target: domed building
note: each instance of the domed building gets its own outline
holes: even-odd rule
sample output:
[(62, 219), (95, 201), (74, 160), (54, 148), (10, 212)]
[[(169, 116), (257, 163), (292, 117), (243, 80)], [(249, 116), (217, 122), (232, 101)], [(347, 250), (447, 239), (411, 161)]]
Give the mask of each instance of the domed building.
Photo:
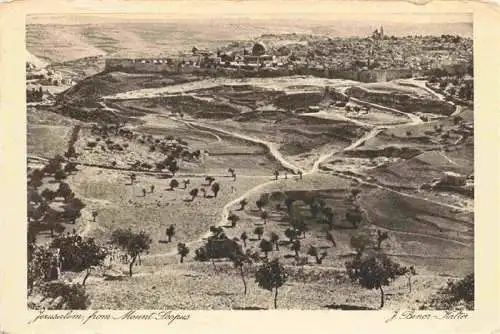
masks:
[(261, 42), (256, 42), (258, 43), (255, 43), (252, 49), (252, 55), (255, 56), (260, 56), (265, 54), (266, 50), (266, 49), (265, 45)]

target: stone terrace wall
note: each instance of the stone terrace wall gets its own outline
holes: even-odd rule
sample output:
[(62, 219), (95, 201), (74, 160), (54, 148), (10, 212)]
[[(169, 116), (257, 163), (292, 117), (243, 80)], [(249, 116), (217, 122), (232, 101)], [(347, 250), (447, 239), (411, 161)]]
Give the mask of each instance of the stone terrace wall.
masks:
[(105, 71), (117, 71), (133, 73), (166, 72), (178, 73), (180, 69), (178, 65), (166, 59), (105, 59)]
[(117, 71), (133, 73), (182, 73), (205, 72), (216, 75), (239, 76), (254, 76), (259, 77), (282, 76), (298, 74), (299, 75), (311, 75), (319, 77), (335, 78), (366, 82), (377, 82), (390, 81), (395, 79), (408, 78), (412, 77), (413, 72), (409, 69), (367, 70), (355, 71), (351, 70), (345, 71), (337, 71), (329, 69), (300, 68), (292, 69), (283, 68), (251, 70), (238, 70), (221, 67), (217, 70), (201, 69), (188, 64), (180, 65), (171, 59), (161, 58), (156, 59), (105, 59), (105, 71), (109, 72), (113, 71)]
[(414, 112), (431, 113), (445, 115), (449, 115), (453, 113), (455, 109), (454, 106), (444, 101), (433, 99), (423, 99), (414, 97), (407, 94), (390, 93), (370, 91), (364, 89), (360, 87), (355, 86), (348, 89), (346, 93), (356, 98), (373, 103), (391, 107), (408, 112)]

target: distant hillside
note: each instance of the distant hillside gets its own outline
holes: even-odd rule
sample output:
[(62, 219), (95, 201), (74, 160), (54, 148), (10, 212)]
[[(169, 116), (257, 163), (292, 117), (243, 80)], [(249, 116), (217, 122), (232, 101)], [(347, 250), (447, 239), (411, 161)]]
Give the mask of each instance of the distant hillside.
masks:
[(47, 62), (46, 62), (35, 56), (30, 53), (31, 52), (26, 51), (26, 54), (27, 62), (31, 64), (36, 68), (43, 68), (47, 66)]
[[(216, 20), (200, 22), (196, 21), (162, 22), (113, 22), (85, 24), (28, 24), (26, 32), (27, 49), (32, 54), (48, 62), (64, 62), (86, 57), (100, 56), (117, 57), (165, 56), (188, 50), (194, 45), (204, 48), (214, 48), (225, 45), (232, 41), (253, 39), (264, 34), (281, 34), (286, 33), (309, 34), (318, 34), (332, 36), (368, 35), (379, 26), (380, 22), (348, 21), (321, 22), (280, 20), (273, 21), (255, 20)], [(472, 37), (472, 23), (442, 23), (422, 24), (384, 23), (385, 32), (391, 36), (457, 34)]]

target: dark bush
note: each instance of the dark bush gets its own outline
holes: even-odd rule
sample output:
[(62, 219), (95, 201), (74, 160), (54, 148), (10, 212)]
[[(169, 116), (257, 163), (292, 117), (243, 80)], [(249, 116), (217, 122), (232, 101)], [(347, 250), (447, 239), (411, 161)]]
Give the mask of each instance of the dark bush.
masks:
[(80, 283), (74, 284), (67, 284), (63, 282), (51, 282), (43, 286), (42, 291), (44, 295), (50, 298), (59, 298), (62, 300), (56, 305), (50, 305), (52, 309), (85, 310), (90, 306), (90, 302), (89, 297), (86, 293), (85, 288)]

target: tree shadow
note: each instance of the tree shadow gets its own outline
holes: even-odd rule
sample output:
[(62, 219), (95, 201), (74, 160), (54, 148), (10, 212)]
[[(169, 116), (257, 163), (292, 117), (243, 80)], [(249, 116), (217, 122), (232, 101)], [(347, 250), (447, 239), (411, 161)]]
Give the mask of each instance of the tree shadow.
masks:
[(295, 254), (286, 254), (282, 257), (286, 259), (295, 258)]
[(193, 202), (193, 199), (183, 199), (184, 202)]
[(334, 230), (352, 230), (357, 229), (357, 227), (351, 226), (336, 225), (332, 225), (331, 229)]
[(234, 226), (230, 225), (222, 225), (223, 228), (234, 228)]
[(127, 276), (125, 275), (104, 275), (104, 281), (120, 281), (124, 280)]
[(355, 305), (343, 304), (332, 304), (328, 305), (325, 305), (323, 306), (324, 308), (340, 310), (378, 310), (376, 309), (371, 307)]
[(246, 306), (244, 307), (240, 306), (236, 306), (231, 309), (236, 310), (267, 310), (267, 308), (265, 308), (254, 306)]
[(167, 240), (158, 240), (158, 243), (166, 244), (170, 242)]
[(219, 291), (217, 292), (207, 292), (206, 294), (210, 296), (232, 296), (236, 295), (236, 293), (230, 292)]
[(212, 195), (206, 195), (205, 198), (214, 198), (214, 196)]
[(354, 253), (342, 254), (338, 254), (337, 257), (342, 258), (351, 258), (357, 255), (355, 254), (357, 253), (352, 252)]

